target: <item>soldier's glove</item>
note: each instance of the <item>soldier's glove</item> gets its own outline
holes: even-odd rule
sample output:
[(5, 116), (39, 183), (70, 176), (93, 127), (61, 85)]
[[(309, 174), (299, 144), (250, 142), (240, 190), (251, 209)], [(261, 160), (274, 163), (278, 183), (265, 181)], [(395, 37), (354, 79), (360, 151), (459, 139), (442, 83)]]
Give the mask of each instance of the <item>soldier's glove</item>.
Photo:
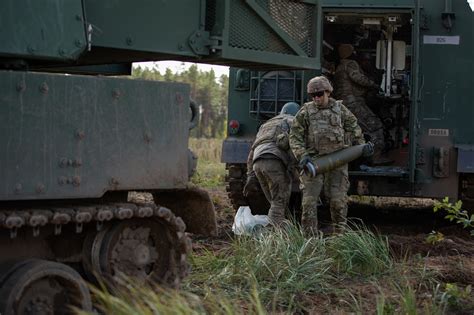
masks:
[(309, 162), (313, 162), (312, 161), (309, 155), (303, 155), (299, 162), (299, 165), (298, 165), (300, 169), (303, 169), (305, 165)]
[(252, 172), (252, 174), (247, 176), (247, 180), (245, 185), (243, 189), (243, 194), (246, 198), (251, 192), (258, 192), (259, 190), (259, 183), (257, 177)]
[(299, 163), (299, 167), (301, 171), (300, 174), (301, 176), (303, 173), (310, 177), (316, 177), (316, 169), (310, 157), (306, 155), (302, 157)]
[(362, 156), (365, 157), (369, 157), (373, 155), (374, 153), (374, 145), (371, 141), (367, 142), (362, 150)]

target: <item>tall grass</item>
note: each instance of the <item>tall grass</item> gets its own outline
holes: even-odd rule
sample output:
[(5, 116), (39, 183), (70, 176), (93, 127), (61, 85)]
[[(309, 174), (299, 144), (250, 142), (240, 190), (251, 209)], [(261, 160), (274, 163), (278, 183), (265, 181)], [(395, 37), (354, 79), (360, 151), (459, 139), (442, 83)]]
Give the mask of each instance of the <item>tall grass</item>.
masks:
[[(178, 291), (172, 290), (150, 285), (147, 286), (139, 285), (131, 280), (124, 279), (128, 284), (122, 285), (119, 289), (115, 289), (113, 295), (103, 287), (101, 289), (94, 287), (91, 289), (95, 299), (95, 304), (100, 312), (104, 314), (125, 315), (155, 315), (159, 314), (182, 315), (220, 314), (225, 315), (230, 315), (251, 314), (260, 315), (267, 314), (260, 301), (259, 294), (255, 288), (251, 289), (246, 298), (251, 302), (244, 305), (236, 304), (232, 301), (223, 295), (218, 295), (210, 293), (202, 297), (188, 292)], [(91, 315), (89, 313), (77, 310), (78, 315)]]
[(383, 273), (392, 270), (393, 262), (390, 253), (388, 242), (386, 237), (376, 235), (361, 225), (358, 229), (351, 229), (339, 236), (331, 239), (330, 246), (331, 253), (334, 258), (338, 272), (341, 273), (343, 272), (352, 274), (371, 275)]
[(306, 238), (298, 227), (291, 225), (282, 229), (270, 230), (257, 237), (241, 237), (234, 240), (227, 250), (216, 253), (208, 251), (192, 258), (194, 272), (187, 280), (187, 289), (196, 294), (203, 294), (202, 287), (214, 288), (237, 300), (241, 300), (251, 286), (255, 284), (262, 302), (267, 310), (276, 311), (284, 310), (290, 312), (305, 309), (305, 301), (302, 297), (314, 294), (327, 295), (335, 291), (335, 285), (347, 277), (356, 274), (380, 274), (386, 272), (392, 264), (387, 242), (366, 229), (358, 230), (350, 230), (345, 234), (324, 238), (318, 236)]
[(221, 156), (222, 139), (192, 138), (190, 138), (189, 143), (190, 148), (198, 158), (197, 170), (191, 180), (194, 184), (204, 188), (209, 188), (224, 185), (225, 175), (225, 164), (220, 162)]
[[(183, 284), (181, 291), (168, 290), (159, 288), (138, 286), (128, 281), (118, 295), (113, 296), (102, 290), (95, 290), (95, 297), (102, 312), (109, 314), (255, 314), (277, 313), (282, 314), (309, 313), (354, 312), (358, 314), (443, 314), (447, 301), (440, 302), (439, 285), (435, 291), (425, 272), (417, 272), (415, 268), (396, 261), (390, 256), (387, 240), (360, 226), (342, 234), (324, 238), (319, 236), (305, 237), (297, 226), (289, 225), (281, 229), (269, 229), (258, 235), (233, 238), (227, 247), (211, 250), (204, 250), (192, 255), (191, 260), (193, 271)], [(314, 300), (327, 302), (325, 308), (314, 304)], [(367, 288), (372, 288), (373, 295), (365, 295)], [(465, 297), (459, 293), (459, 301)]]
[(220, 163), (221, 155), (222, 144), (223, 140), (221, 139), (205, 138), (189, 138), (189, 147), (198, 157), (198, 158), (209, 162)]
[[(213, 288), (218, 291), (223, 292), (234, 300), (243, 301), (250, 288), (255, 287), (263, 305), (268, 310), (294, 309), (300, 307), (296, 297), (313, 292), (323, 292), (328, 288), (331, 277), (329, 270), (333, 260), (326, 255), (324, 240), (320, 238), (305, 238), (299, 229), (294, 226), (289, 226), (283, 229), (265, 231), (257, 237), (240, 237), (235, 239), (227, 250), (216, 255), (212, 252), (206, 252), (191, 259), (195, 271), (187, 280), (187, 288), (197, 294), (203, 294), (202, 288)], [(202, 277), (203, 269), (207, 269), (207, 277)]]
[(245, 237), (234, 240), (232, 250), (233, 255), (229, 257), (226, 267), (219, 273), (219, 282), (236, 287), (242, 290), (248, 287), (248, 282), (256, 282), (263, 301), (267, 307), (275, 308), (286, 307), (295, 305), (297, 295), (313, 292), (322, 292), (327, 289), (331, 278), (329, 271), (332, 261), (326, 254), (323, 238), (305, 238), (299, 229), (293, 226), (286, 227), (288, 228), (265, 232), (257, 238), (251, 237)]

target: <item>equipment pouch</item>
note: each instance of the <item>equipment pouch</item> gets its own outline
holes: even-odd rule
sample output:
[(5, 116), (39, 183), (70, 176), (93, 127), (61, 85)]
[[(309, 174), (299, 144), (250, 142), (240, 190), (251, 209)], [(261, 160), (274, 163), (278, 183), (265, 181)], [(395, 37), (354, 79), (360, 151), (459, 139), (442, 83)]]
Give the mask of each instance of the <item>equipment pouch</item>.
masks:
[(283, 150), (286, 151), (289, 149), (289, 136), (287, 132), (283, 132), (277, 136), (276, 142), (278, 147)]
[(338, 115), (331, 115), (330, 118), (330, 122), (332, 126), (338, 127), (342, 127), (341, 121), (341, 117)]

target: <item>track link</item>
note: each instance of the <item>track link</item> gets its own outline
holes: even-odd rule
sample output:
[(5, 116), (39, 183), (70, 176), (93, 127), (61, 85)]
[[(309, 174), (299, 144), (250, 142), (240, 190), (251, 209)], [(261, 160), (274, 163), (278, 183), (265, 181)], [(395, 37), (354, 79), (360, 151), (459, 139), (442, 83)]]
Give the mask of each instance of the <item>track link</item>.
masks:
[(186, 225), (180, 217), (175, 216), (170, 209), (150, 203), (136, 203), (128, 202), (125, 203), (90, 204), (86, 206), (52, 207), (25, 209), (11, 209), (0, 212), (0, 229), (9, 230), (11, 239), (16, 238), (19, 229), (31, 229), (34, 237), (39, 237), (42, 229), (52, 225), (54, 229), (54, 236), (63, 237), (59, 236), (66, 225), (74, 225), (76, 234), (82, 233), (85, 225), (95, 224), (98, 231), (131, 219), (156, 219), (168, 233), (173, 248), (170, 257), (170, 263), (165, 282), (173, 286), (178, 286), (180, 281), (189, 273), (189, 266), (187, 256), (191, 250), (191, 239), (185, 234)]
[(243, 194), (243, 188), (246, 182), (247, 177), (246, 174), (247, 169), (245, 164), (226, 164), (227, 173), (226, 178), (226, 190), (233, 206), (234, 210), (236, 210), (241, 206), (249, 206), (253, 214), (261, 214), (265, 215), (269, 213), (268, 212), (270, 206), (264, 195), (263, 191), (253, 192), (246, 198)]
[(248, 205), (245, 197), (243, 194), (243, 188), (245, 184), (246, 180), (246, 168), (245, 164), (226, 164), (227, 174), (225, 178), (226, 184), (226, 189), (229, 198), (234, 209), (236, 210), (241, 206)]

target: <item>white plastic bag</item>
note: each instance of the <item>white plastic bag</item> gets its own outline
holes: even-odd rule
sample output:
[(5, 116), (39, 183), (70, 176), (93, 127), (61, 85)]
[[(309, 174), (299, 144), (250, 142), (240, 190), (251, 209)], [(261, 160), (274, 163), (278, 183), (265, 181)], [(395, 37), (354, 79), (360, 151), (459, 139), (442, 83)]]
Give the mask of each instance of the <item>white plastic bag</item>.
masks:
[(240, 206), (235, 216), (233, 225), (232, 230), (235, 235), (250, 235), (254, 234), (257, 229), (267, 226), (269, 223), (269, 217), (266, 215), (252, 215), (250, 208), (247, 206)]

